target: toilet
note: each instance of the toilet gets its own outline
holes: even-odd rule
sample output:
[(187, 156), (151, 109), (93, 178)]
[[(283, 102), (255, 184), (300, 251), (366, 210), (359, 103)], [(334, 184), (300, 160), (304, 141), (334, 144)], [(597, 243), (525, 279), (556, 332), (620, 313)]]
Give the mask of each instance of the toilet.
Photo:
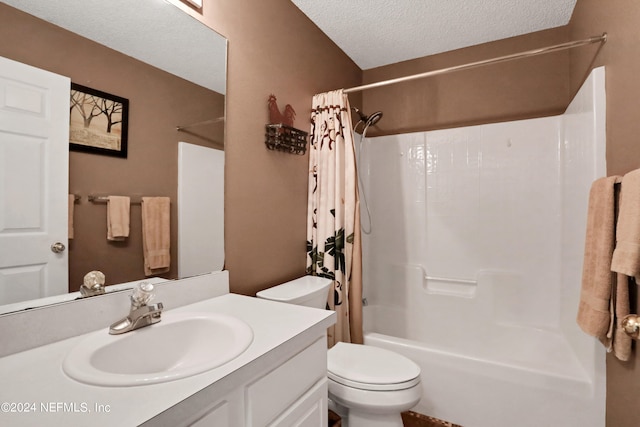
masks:
[[(372, 346), (339, 342), (327, 351), (328, 384), (330, 408), (342, 417), (342, 427), (402, 427), (401, 412), (408, 410), (417, 404), (421, 397), (420, 372), (419, 366), (409, 359), (392, 351)], [(325, 308), (327, 297), (332, 280), (315, 276), (305, 276), (286, 283), (258, 292), (257, 297), (269, 300), (318, 308)]]

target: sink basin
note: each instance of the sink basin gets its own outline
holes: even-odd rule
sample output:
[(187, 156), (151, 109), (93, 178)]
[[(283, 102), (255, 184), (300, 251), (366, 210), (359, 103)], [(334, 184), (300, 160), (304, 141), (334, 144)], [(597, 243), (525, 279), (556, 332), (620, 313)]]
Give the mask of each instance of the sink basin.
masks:
[(82, 383), (104, 386), (134, 386), (159, 383), (175, 380), (198, 374), (220, 366), (236, 358), (247, 349), (253, 339), (253, 332), (250, 326), (235, 317), (216, 313), (164, 312), (159, 323), (120, 335), (109, 335), (108, 330), (94, 332), (79, 343), (68, 353), (63, 362), (63, 371), (70, 377)]

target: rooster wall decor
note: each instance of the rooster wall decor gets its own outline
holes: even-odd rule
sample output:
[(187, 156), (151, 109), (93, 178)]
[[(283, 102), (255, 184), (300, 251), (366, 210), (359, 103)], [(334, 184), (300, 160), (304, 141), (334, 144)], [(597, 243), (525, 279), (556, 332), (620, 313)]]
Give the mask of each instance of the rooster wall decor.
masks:
[(296, 113), (292, 106), (288, 104), (284, 107), (284, 111), (282, 114), (280, 111), (277, 104), (277, 100), (275, 95), (271, 94), (269, 97), (268, 102), (269, 116), (270, 124), (283, 124), (290, 127), (294, 127), (294, 121)]

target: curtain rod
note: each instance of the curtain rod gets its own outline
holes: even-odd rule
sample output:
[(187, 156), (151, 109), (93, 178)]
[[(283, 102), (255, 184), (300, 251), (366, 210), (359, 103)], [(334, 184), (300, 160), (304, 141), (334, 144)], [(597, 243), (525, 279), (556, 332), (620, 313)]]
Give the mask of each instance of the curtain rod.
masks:
[(192, 127), (222, 122), (226, 119), (225, 118), (224, 116), (216, 118), (202, 121), (189, 124), (180, 126), (176, 126), (176, 130), (179, 131)]
[(389, 85), (402, 82), (408, 81), (469, 69), (486, 65), (545, 54), (595, 43), (604, 43), (607, 39), (607, 33), (605, 32), (600, 36), (596, 36), (581, 40), (568, 42), (518, 53), (507, 55), (485, 60), (478, 61), (456, 66), (421, 73), (359, 86), (346, 89), (344, 89), (343, 93), (350, 93)]

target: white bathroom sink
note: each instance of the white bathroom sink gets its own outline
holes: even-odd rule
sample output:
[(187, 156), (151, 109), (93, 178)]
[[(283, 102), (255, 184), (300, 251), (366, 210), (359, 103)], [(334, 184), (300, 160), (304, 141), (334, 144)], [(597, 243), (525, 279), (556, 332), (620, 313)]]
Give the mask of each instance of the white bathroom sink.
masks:
[(110, 335), (106, 329), (91, 334), (79, 343), (68, 353), (63, 362), (63, 370), (70, 377), (83, 383), (104, 386), (135, 386), (165, 382), (192, 376), (220, 366), (236, 358), (247, 349), (253, 339), (253, 332), (250, 326), (237, 318), (223, 314), (182, 312), (164, 312), (160, 322), (140, 329), (119, 335)]

